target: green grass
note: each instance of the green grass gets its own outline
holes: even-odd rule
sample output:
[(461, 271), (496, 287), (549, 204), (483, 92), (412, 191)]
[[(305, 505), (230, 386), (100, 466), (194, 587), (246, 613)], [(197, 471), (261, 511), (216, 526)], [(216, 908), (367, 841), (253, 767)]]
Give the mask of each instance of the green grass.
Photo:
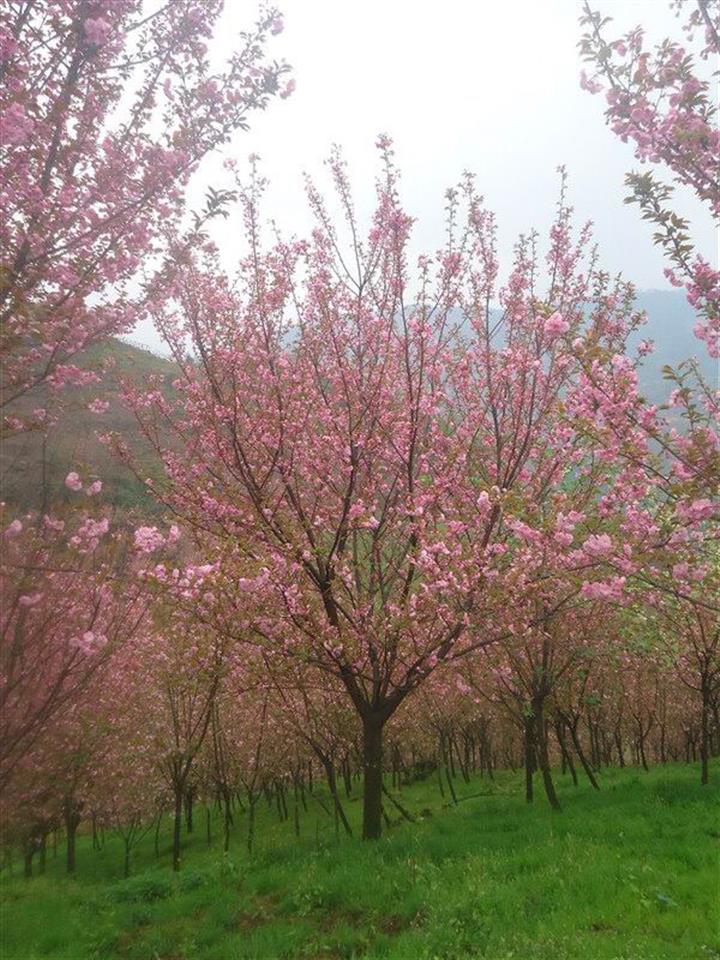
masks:
[[(697, 769), (671, 765), (646, 774), (633, 770), (603, 772), (601, 794), (558, 777), (563, 813), (553, 814), (541, 795), (530, 809), (522, 799), (520, 776), (501, 774), (493, 784), (478, 779), (457, 789), (461, 795), (485, 794), (446, 808), (433, 779), (403, 790), (402, 803), (425, 817), (416, 824), (395, 824), (376, 845), (335, 836), (333, 825), (316, 803), (303, 818), (301, 839), (261, 801), (256, 850), (251, 858), (244, 849), (244, 818), (239, 816), (229, 855), (223, 856), (219, 834), (207, 847), (204, 811), (197, 810), (195, 831), (186, 844), (181, 872), (173, 877), (168, 863), (169, 823), (164, 827), (162, 859), (155, 862), (150, 835), (135, 855), (131, 879), (122, 880), (122, 848), (117, 838), (108, 837), (102, 851), (92, 851), (89, 837), (79, 842), (77, 878), (66, 879), (60, 853), (55, 861), (49, 853), (47, 874), (29, 881), (3, 874), (3, 960), (120, 960), (268, 960), (278, 958), (382, 958), (389, 960), (472, 960), (718, 960), (718, 843), (720, 838), (715, 787), (700, 787)], [(348, 803), (354, 826), (359, 821), (359, 800)]]

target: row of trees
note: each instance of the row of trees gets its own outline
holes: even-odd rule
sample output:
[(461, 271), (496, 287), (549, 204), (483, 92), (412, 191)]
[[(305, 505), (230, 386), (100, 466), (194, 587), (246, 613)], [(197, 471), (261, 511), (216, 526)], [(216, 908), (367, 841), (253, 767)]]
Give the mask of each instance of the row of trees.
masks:
[[(513, 264), (503, 273), (495, 252), (495, 223), (468, 177), (446, 195), (447, 229), (442, 248), (412, 263), (407, 249), (413, 221), (402, 207), (391, 141), (382, 136), (375, 207), (366, 230), (356, 213), (342, 156), (330, 157), (334, 202), (307, 187), (317, 226), (307, 240), (264, 242), (261, 180), (211, 195), (204, 213), (184, 218), (186, 182), (204, 156), (245, 125), (248, 113), (291, 91), (283, 66), (265, 61), (265, 40), (283, 27), (277, 12), (263, 18), (224, 69), (214, 69), (206, 47), (221, 6), (173, 0), (146, 17), (136, 1), (10, 3), (2, 23), (3, 195), (13, 200), (4, 219), (1, 270), (4, 430), (53, 429), (47, 405), (19, 416), (12, 405), (40, 388), (61, 403), (63, 386), (103, 377), (70, 362), (85, 346), (150, 315), (172, 351), (178, 376), (126, 388), (146, 450), (108, 434), (107, 441), (166, 512), (154, 522), (111, 513), (100, 482), (78, 467), (65, 481), (74, 498), (68, 508), (8, 518), (4, 524), (1, 771), (9, 839), (23, 841), (28, 859), (62, 821), (72, 870), (77, 826), (86, 815), (124, 832), (127, 870), (132, 845), (168, 804), (174, 809), (174, 866), (179, 864), (182, 815), (198, 797), (223, 806), (226, 842), (238, 795), (247, 808), (250, 846), (257, 800), (273, 789), (281, 811), (293, 790), (296, 823), (314, 771), (323, 770), (336, 820), (350, 830), (340, 795), (363, 770), (363, 837), (378, 838), (391, 801), (384, 780), (434, 766), (454, 797), (453, 772), (525, 763), (529, 797), (536, 768), (555, 807), (551, 762), (584, 769), (594, 786), (601, 763), (700, 758), (703, 784), (717, 743), (720, 682), (717, 526), (717, 396), (690, 364), (675, 372), (667, 409), (655, 409), (639, 394), (637, 370), (653, 345), (627, 346), (642, 324), (630, 285), (603, 272), (588, 227), (574, 230), (563, 179), (557, 215), (546, 244), (534, 233), (518, 239)], [(588, 9), (583, 50), (598, 72), (583, 82), (594, 90), (607, 83), (610, 123), (714, 207), (717, 201), (710, 95), (684, 51), (668, 42), (652, 60), (637, 34), (609, 43), (606, 23)], [(717, 274), (687, 251), (689, 228), (662, 207), (668, 195), (655, 181), (630, 181), (698, 309), (698, 336), (717, 351)], [(224, 272), (207, 224), (234, 198), (240, 202), (248, 248), (234, 276)], [(700, 0), (689, 26), (704, 30), (701, 55), (717, 45), (717, 5)]]
[[(137, 843), (152, 833), (157, 857), (171, 834), (173, 868), (181, 867), (183, 833), (198, 829), (227, 852), (241, 830), (249, 854), (255, 849), (257, 805), (269, 804), (296, 838), (307, 834), (310, 822), (323, 819), (339, 833), (354, 834), (347, 802), (359, 795), (365, 758), (363, 731), (345, 697), (326, 682), (322, 674), (285, 663), (270, 671), (262, 658), (209, 641), (207, 632), (188, 633), (185, 623), (169, 621), (161, 631), (129, 640), (113, 660), (114, 668), (98, 680), (15, 770), (11, 802), (5, 810), (4, 835), (7, 863), (19, 847), (28, 877), (37, 858), (42, 871), (48, 846), (64, 834), (67, 870), (76, 870), (76, 835), (83, 820), (98, 847), (106, 830), (117, 831), (123, 839), (125, 876)], [(461, 673), (442, 668), (388, 721), (381, 784), (383, 823), (414, 819), (402, 800), (402, 787), (432, 775), (446, 804), (461, 802), (473, 775), (494, 778), (498, 770), (524, 768), (526, 800), (532, 803), (537, 776), (551, 805), (560, 810), (553, 767), (601, 790), (603, 767), (684, 761), (705, 764), (708, 754), (720, 752), (720, 692), (715, 682), (705, 719), (696, 671), (684, 673), (685, 664), (670, 650), (652, 653), (624, 635), (624, 613), (613, 626), (599, 617), (574, 634), (574, 654), (551, 674), (537, 671), (533, 657), (548, 648), (544, 638), (498, 647), (488, 662), (478, 661)]]

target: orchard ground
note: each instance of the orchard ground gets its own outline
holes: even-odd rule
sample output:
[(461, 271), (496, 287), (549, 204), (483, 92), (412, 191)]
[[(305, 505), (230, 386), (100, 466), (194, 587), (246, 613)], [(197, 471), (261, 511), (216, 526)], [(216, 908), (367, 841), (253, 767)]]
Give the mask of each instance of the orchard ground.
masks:
[[(170, 819), (162, 827), (160, 859), (156, 861), (151, 830), (134, 853), (130, 879), (123, 879), (123, 851), (121, 839), (108, 833), (101, 851), (93, 850), (89, 834), (79, 838), (77, 877), (65, 877), (61, 843), (55, 859), (49, 850), (46, 873), (24, 881), (19, 862), (2, 874), (4, 960), (279, 960), (283, 958), (365, 958), (453, 960), (718, 960), (718, 876), (720, 829), (716, 788), (700, 786), (696, 766), (668, 765), (645, 772), (632, 768), (604, 770), (599, 794), (584, 781), (574, 789), (569, 777), (557, 776), (563, 812), (553, 813), (540, 795), (530, 807), (523, 802), (522, 773), (500, 772), (493, 781), (476, 777), (457, 788), (457, 806), (442, 798), (434, 775), (395, 794), (417, 822), (401, 821), (391, 803), (385, 805), (394, 825), (373, 845), (339, 835), (319, 802), (311, 797), (296, 840), (292, 815), (284, 823), (263, 799), (259, 806), (255, 851), (249, 857), (245, 845), (245, 817), (238, 812), (228, 854), (223, 855), (220, 816), (211, 814), (212, 840), (207, 844), (206, 810), (196, 808), (193, 834), (184, 837), (182, 869), (175, 876), (170, 869)], [(345, 805), (357, 837), (361, 812), (357, 787)]]

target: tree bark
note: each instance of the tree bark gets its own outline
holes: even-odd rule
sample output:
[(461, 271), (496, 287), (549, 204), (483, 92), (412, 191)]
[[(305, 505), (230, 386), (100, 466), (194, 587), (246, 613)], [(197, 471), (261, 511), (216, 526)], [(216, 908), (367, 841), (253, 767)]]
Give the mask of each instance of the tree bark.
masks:
[(555, 724), (555, 732), (561, 751), (564, 763), (570, 771), (574, 786), (578, 785), (577, 773), (571, 756), (566, 744), (562, 729), (562, 722), (558, 720)]
[(76, 836), (77, 828), (80, 822), (80, 815), (77, 803), (73, 798), (66, 798), (63, 808), (66, 831), (66, 869), (68, 874), (73, 874), (76, 869)]
[(524, 717), (524, 755), (525, 777), (525, 797), (527, 803), (533, 803), (533, 777), (536, 762), (535, 753), (534, 722), (532, 717)]
[(173, 864), (173, 871), (178, 871), (180, 866), (180, 853), (181, 833), (183, 809), (183, 792), (182, 787), (176, 787), (175, 792), (174, 815), (173, 838), (173, 852), (172, 856)]
[(159, 848), (159, 837), (162, 820), (163, 812), (161, 808), (158, 812), (154, 835), (154, 854), (157, 859), (160, 853)]
[(363, 719), (363, 756), (364, 778), (363, 809), (363, 828), (362, 835), (364, 840), (374, 840), (380, 838), (382, 831), (382, 748), (383, 718), (376, 713), (368, 713)]
[(559, 811), (561, 807), (555, 789), (550, 768), (548, 751), (546, 726), (542, 699), (537, 699), (533, 705), (538, 759), (544, 786), (548, 801), (553, 809)]
[(588, 762), (581, 745), (577, 730), (577, 720), (569, 726), (572, 739), (577, 755), (590, 782), (594, 789), (599, 790), (599, 786), (592, 769)]
[(701, 785), (707, 785), (709, 780), (709, 686), (704, 680), (701, 684), (702, 703), (701, 710), (701, 726), (700, 745), (701, 767)]
[(193, 829), (193, 812), (194, 792), (192, 786), (187, 790), (185, 798), (186, 820), (186, 827), (187, 833), (192, 833)]

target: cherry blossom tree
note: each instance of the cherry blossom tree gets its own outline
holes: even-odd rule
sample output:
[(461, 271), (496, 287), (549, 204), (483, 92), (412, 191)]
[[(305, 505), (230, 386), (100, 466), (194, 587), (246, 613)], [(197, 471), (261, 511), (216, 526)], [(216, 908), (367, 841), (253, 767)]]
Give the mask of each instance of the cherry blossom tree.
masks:
[[(610, 19), (593, 10), (585, 0), (582, 21), (585, 31), (579, 47), (594, 72), (582, 76), (582, 85), (592, 93), (606, 92), (608, 124), (623, 141), (633, 141), (637, 160), (666, 168), (676, 182), (691, 189), (716, 219), (720, 216), (720, 138), (717, 122), (717, 58), (720, 53), (720, 5), (714, 0), (677, 0), (673, 5), (679, 13), (690, 8), (684, 27), (691, 46), (689, 50), (681, 41), (667, 38), (653, 50), (647, 49), (643, 29), (639, 26), (623, 37), (611, 41), (606, 37)], [(672, 186), (659, 180), (652, 170), (630, 173), (626, 180), (632, 191), (627, 201), (639, 204), (643, 217), (656, 225), (655, 242), (663, 247), (671, 264), (666, 273), (674, 284), (686, 288), (689, 301), (699, 313), (694, 333), (705, 342), (712, 357), (720, 357), (720, 273), (695, 250), (689, 223), (671, 210)]]
[(3, 718), (0, 754), (0, 782), (6, 790), (19, 763), (30, 754), (57, 721), (58, 714), (80, 700), (97, 675), (102, 673), (117, 650), (139, 630), (146, 616), (147, 602), (143, 588), (129, 572), (130, 561), (123, 532), (112, 528), (106, 515), (78, 508), (66, 520), (53, 515), (16, 517), (4, 529), (0, 574), (2, 587), (0, 712)]
[[(275, 95), (287, 96), (293, 83), (284, 81), (286, 66), (266, 59), (267, 38), (283, 29), (280, 15), (270, 8), (249, 31), (243, 33), (225, 65), (214, 64), (209, 48), (223, 7), (221, 0), (172, 0), (151, 7), (136, 0), (8, 0), (0, 14), (0, 170), (0, 306), (2, 373), (0, 403), (5, 407), (43, 381), (54, 388), (94, 379), (71, 362), (76, 354), (97, 339), (129, 330), (143, 315), (147, 298), (140, 271), (157, 260), (185, 211), (188, 181), (204, 157), (229, 141), (235, 131), (246, 129), (252, 112), (264, 109)], [(225, 195), (211, 192), (207, 214), (216, 212)], [(17, 430), (28, 425), (14, 416), (4, 426)]]
[[(165, 276), (168, 292), (156, 317), (181, 369), (172, 399), (156, 388), (130, 397), (149, 443), (157, 437), (153, 417), (174, 423), (181, 441), (176, 450), (158, 449), (166, 475), (149, 483), (154, 493), (194, 530), (211, 562), (203, 590), (192, 592), (194, 611), (220, 633), (258, 644), (272, 656), (292, 656), (336, 678), (363, 724), (365, 838), (378, 837), (381, 825), (382, 729), (401, 703), (441, 664), (546, 621), (580, 589), (615, 545), (602, 530), (647, 488), (648, 477), (596, 450), (585, 421), (600, 418), (623, 424), (615, 408), (641, 400), (625, 397), (633, 363), (621, 357), (624, 336), (635, 321), (629, 293), (597, 271), (585, 230), (573, 240), (569, 210), (562, 200), (549, 245), (547, 286), (540, 292), (542, 263), (534, 234), (520, 241), (507, 285), (498, 290), (493, 218), (483, 209), (470, 177), (448, 195), (448, 243), (433, 257), (421, 257), (413, 279), (407, 251), (411, 220), (402, 210), (390, 143), (382, 137), (383, 170), (368, 238), (362, 241), (343, 162), (335, 155), (331, 167), (349, 241), (347, 251), (327, 207), (312, 184), (308, 196), (319, 223), (310, 241), (280, 242), (266, 252), (260, 242), (259, 180), (243, 196), (249, 251), (233, 284), (223, 278), (210, 247)], [(579, 355), (602, 371), (611, 393), (588, 398)], [(582, 521), (609, 482), (616, 488), (589, 526)], [(621, 594), (625, 578), (618, 576), (594, 589)], [(182, 595), (161, 563), (155, 580)]]

